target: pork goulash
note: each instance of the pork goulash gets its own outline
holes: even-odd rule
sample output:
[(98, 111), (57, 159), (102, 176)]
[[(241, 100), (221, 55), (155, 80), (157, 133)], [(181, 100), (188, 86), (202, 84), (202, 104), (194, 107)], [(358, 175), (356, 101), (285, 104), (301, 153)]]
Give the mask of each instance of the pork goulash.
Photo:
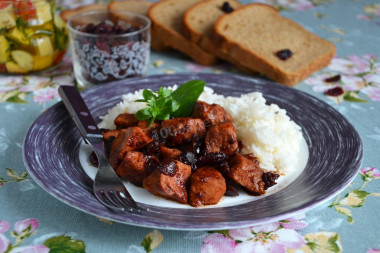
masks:
[[(99, 125), (103, 132), (107, 156), (111, 165), (119, 176), (138, 187), (142, 187), (154, 195), (195, 207), (218, 204), (224, 196), (238, 196), (241, 188), (250, 195), (257, 196), (265, 194), (268, 188), (274, 186), (280, 175), (284, 175), (292, 170), (293, 164), (297, 163), (297, 154), (292, 157), (286, 149), (298, 150), (299, 139), (303, 138), (300, 129), (286, 114), (284, 110), (275, 105), (266, 105), (262, 94), (257, 92), (243, 95), (239, 98), (227, 97), (216, 94), (198, 80), (198, 94), (190, 94), (189, 90), (197, 90), (191, 81), (178, 87), (162, 88), (156, 93), (146, 89), (122, 96), (124, 100), (109, 110), (108, 114), (102, 117), (102, 121)], [(180, 93), (186, 94), (184, 100)], [(264, 131), (265, 125), (269, 128)]]

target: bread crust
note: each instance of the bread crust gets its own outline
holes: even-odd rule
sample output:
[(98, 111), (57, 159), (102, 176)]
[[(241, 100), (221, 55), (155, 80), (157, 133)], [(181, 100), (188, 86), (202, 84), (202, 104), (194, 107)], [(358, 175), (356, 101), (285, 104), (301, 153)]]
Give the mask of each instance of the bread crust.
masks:
[[(237, 8), (243, 5), (239, 1), (233, 0), (205, 0), (197, 3), (192, 6), (185, 12), (183, 22), (184, 22), (183, 27), (183, 32), (184, 36), (188, 38), (192, 42), (200, 44), (201, 41), (203, 37), (207, 36), (204, 31), (200, 32), (195, 29), (194, 28), (193, 22), (197, 22), (193, 20), (192, 21), (192, 16), (197, 16), (203, 10), (209, 6), (213, 7), (217, 5), (220, 9), (223, 3), (226, 2), (231, 3), (232, 7)], [(219, 16), (225, 14), (221, 9)], [(215, 22), (216, 20), (212, 21)]]
[[(306, 78), (311, 74), (327, 65), (331, 60), (335, 54), (336, 50), (335, 46), (331, 43), (308, 31), (297, 23), (289, 19), (280, 16), (279, 12), (274, 8), (269, 5), (254, 3), (243, 6), (229, 15), (224, 15), (217, 20), (214, 26), (215, 32), (215, 40), (218, 44), (221, 51), (229, 56), (236, 61), (239, 60), (240, 64), (250, 69), (257, 71), (273, 80), (288, 86), (293, 86)], [(323, 52), (316, 55), (311, 55), (312, 60), (306, 62), (296, 70), (286, 69), (286, 64), (278, 60), (278, 64), (272, 59), (275, 52), (271, 55), (262, 55), (261, 52), (255, 52), (244, 43), (235, 38), (228, 37), (223, 31), (229, 23), (229, 19), (233, 18), (233, 15), (243, 15), (244, 12), (256, 7), (263, 8), (267, 8), (267, 10), (272, 11), (273, 16), (270, 22), (286, 22), (287, 24), (301, 33), (306, 37), (311, 38), (309, 43), (315, 43), (316, 46), (320, 46), (324, 48)], [(255, 38), (251, 38), (251, 42), (254, 43)], [(292, 58), (287, 60), (290, 65)], [(260, 40), (260, 36), (257, 36), (256, 40)], [(292, 57), (297, 57), (297, 55), (293, 55)], [(304, 50), (308, 50), (306, 46)]]
[[(197, 20), (192, 20), (192, 16), (199, 14), (200, 11), (205, 10), (210, 10), (206, 7), (216, 8), (214, 7), (221, 8), (222, 3), (227, 2), (224, 0), (206, 0), (195, 4), (188, 9), (185, 13), (184, 17), (183, 34), (194, 43), (197, 43), (201, 48), (210, 53), (225, 61), (229, 62), (235, 66), (239, 69), (247, 73), (251, 74), (255, 74), (256, 72), (240, 64), (239, 61), (233, 59), (226, 54), (219, 50), (219, 46), (212, 40), (212, 36), (214, 33), (213, 29), (211, 31), (207, 31), (203, 28), (201, 32), (195, 29), (192, 22), (197, 22)], [(229, 0), (228, 2), (235, 8), (242, 6), (242, 4), (235, 0)], [(214, 24), (218, 17), (214, 16), (213, 20), (206, 20), (212, 23), (212, 28)], [(224, 15), (229, 15), (220, 10), (219, 16)]]
[[(148, 11), (151, 6), (154, 3), (150, 1), (138, 1), (128, 0), (125, 0), (121, 1), (114, 1), (109, 3), (108, 6), (108, 10), (112, 13), (110, 14), (117, 17), (122, 20), (122, 17), (117, 15), (117, 11), (121, 11), (124, 10), (134, 12), (148, 17)], [(155, 30), (151, 27), (151, 48), (158, 51), (167, 51), (171, 49), (159, 38), (159, 36)]]
[[(205, 51), (200, 47), (196, 44), (187, 39), (180, 31), (176, 31), (173, 27), (169, 27), (162, 22), (163, 15), (160, 8), (169, 8), (171, 4), (177, 4), (180, 2), (185, 2), (189, 0), (164, 0), (155, 3), (149, 8), (148, 15), (152, 22), (152, 26), (155, 31), (160, 35), (160, 39), (172, 48), (177, 50), (183, 53), (191, 58), (198, 63), (204, 65), (213, 65), (217, 62), (217, 58), (213, 55)], [(178, 20), (183, 20), (183, 16), (178, 16)]]
[(108, 9), (107, 8), (107, 5), (101, 4), (92, 4), (83, 6), (73, 9), (69, 9), (65, 10), (60, 13), (61, 18), (66, 22), (72, 17), (78, 14), (89, 11), (104, 10)]

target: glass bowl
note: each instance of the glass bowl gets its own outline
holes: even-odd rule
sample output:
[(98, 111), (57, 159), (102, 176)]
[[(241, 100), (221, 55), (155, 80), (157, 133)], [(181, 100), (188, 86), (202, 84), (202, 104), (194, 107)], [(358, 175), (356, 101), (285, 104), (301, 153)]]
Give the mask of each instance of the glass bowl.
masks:
[(68, 33), (64, 22), (55, 11), (55, 1), (45, 0), (24, 0), (22, 1), (0, 1), (0, 73), (13, 74), (22, 74), (44, 70), (48, 69), (58, 64), (64, 56), (68, 47)]
[(111, 12), (107, 10), (98, 10), (79, 14), (69, 19), (67, 25), (69, 32), (71, 50), (75, 76), (79, 85), (85, 87), (90, 87), (94, 85), (103, 84), (113, 81), (131, 77), (141, 76), (146, 74), (148, 66), (150, 53), (150, 43), (151, 39), (150, 30), (151, 23), (149, 19), (142, 15), (125, 11)]

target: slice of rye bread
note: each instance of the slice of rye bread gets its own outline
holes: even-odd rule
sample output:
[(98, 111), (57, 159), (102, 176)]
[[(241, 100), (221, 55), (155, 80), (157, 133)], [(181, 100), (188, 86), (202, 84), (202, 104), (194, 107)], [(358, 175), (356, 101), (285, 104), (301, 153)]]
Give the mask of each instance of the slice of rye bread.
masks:
[(107, 8), (107, 6), (103, 4), (92, 4), (88, 5), (82, 6), (72, 9), (63, 10), (60, 14), (61, 18), (66, 22), (72, 17), (78, 14), (85, 12), (101, 10), (106, 10)]
[[(331, 60), (335, 54), (336, 50), (335, 46), (329, 42), (308, 31), (300, 25), (289, 19), (280, 16), (279, 12), (274, 8), (268, 5), (255, 3), (241, 7), (230, 14), (221, 16), (216, 22), (214, 27), (216, 39), (219, 43), (219, 49), (243, 65), (264, 75), (273, 80), (288, 86), (294, 86), (314, 72), (326, 66)], [(276, 52), (289, 48), (293, 54), (289, 59), (283, 61), (276, 56)]]
[(218, 18), (227, 13), (222, 10), (223, 3), (228, 3), (234, 10), (238, 8), (243, 5), (239, 1), (233, 0), (205, 0), (197, 3), (192, 6), (186, 11), (184, 15), (183, 26), (183, 34), (193, 42), (196, 43), (200, 43), (203, 37), (211, 38), (214, 30), (214, 25)]
[(227, 2), (232, 9), (234, 10), (242, 6), (242, 4), (235, 0), (205, 0), (195, 4), (186, 11), (184, 15), (183, 34), (191, 41), (198, 44), (202, 48), (206, 51), (222, 59), (231, 63), (240, 69), (246, 72), (251, 74), (256, 73), (248, 68), (240, 64), (239, 61), (236, 61), (218, 49), (218, 45), (212, 39), (214, 31), (214, 25), (218, 18), (223, 15), (228, 15), (222, 9), (223, 4)]
[(189, 7), (202, 0), (163, 0), (153, 4), (148, 11), (148, 15), (152, 22), (152, 27), (156, 30), (160, 37), (167, 45), (183, 53), (198, 63), (204, 65), (212, 65), (216, 63), (217, 59), (216, 57), (200, 48), (197, 44), (190, 41), (182, 34), (183, 18), (184, 14)]
[[(126, 11), (148, 16), (148, 11), (151, 6), (154, 3), (150, 1), (138, 1), (128, 0), (125, 0), (121, 1), (114, 1), (109, 3), (108, 8), (112, 15), (119, 18), (120, 20), (123, 16), (117, 15), (117, 11)], [(151, 29), (151, 47), (156, 50), (159, 51), (166, 51), (171, 49), (161, 40), (160, 40), (159, 36), (153, 27)]]

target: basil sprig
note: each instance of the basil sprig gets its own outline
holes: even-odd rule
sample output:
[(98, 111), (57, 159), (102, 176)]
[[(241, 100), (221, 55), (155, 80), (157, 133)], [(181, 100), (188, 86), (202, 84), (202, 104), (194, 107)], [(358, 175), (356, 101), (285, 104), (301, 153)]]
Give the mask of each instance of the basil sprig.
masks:
[(174, 91), (161, 87), (159, 88), (158, 92), (154, 92), (150, 90), (145, 89), (143, 92), (143, 99), (139, 99), (135, 102), (145, 102), (148, 106), (136, 112), (135, 117), (140, 120), (149, 120), (149, 128), (156, 119), (161, 120), (169, 119), (171, 117), (186, 117), (190, 115), (193, 110), (195, 104), (199, 97), (203, 91), (205, 86), (205, 82), (198, 80), (192, 80), (181, 85)]

